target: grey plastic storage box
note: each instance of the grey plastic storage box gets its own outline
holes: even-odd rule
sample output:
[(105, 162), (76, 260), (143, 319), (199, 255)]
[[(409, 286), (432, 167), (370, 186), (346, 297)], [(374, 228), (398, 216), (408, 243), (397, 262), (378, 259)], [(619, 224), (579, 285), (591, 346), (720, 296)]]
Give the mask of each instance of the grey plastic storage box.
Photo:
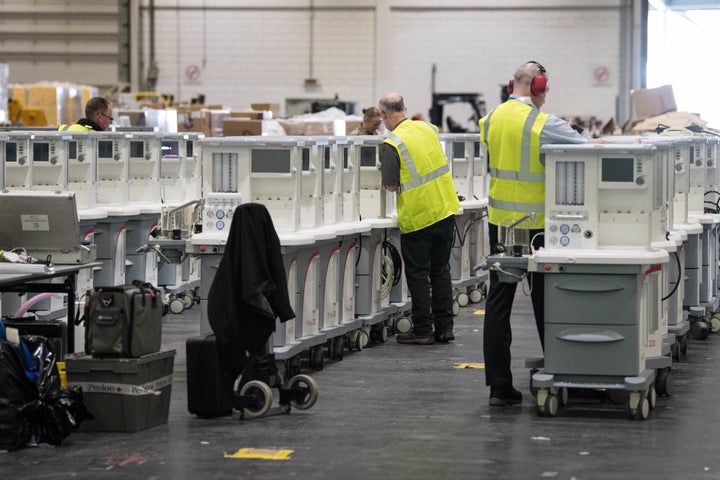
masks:
[(86, 407), (94, 416), (94, 420), (86, 420), (81, 424), (80, 431), (135, 432), (154, 426), (167, 423), (170, 403), (175, 351), (174, 349), (133, 358), (97, 358), (83, 354), (70, 354), (65, 357), (68, 386), (79, 385), (83, 390), (83, 396)]

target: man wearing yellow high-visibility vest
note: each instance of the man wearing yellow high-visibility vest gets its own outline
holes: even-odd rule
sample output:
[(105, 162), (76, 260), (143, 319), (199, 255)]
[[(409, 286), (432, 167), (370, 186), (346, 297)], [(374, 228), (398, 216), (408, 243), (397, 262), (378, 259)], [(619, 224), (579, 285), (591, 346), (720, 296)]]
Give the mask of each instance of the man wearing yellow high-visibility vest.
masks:
[(100, 131), (104, 131), (108, 129), (114, 119), (112, 115), (112, 103), (107, 99), (100, 97), (93, 97), (86, 103), (85, 110), (85, 117), (78, 120), (76, 124), (62, 124), (57, 127), (59, 131), (81, 132)]
[(454, 236), (454, 215), (459, 212), (460, 206), (450, 169), (437, 135), (437, 128), (423, 121), (408, 119), (403, 97), (394, 91), (383, 95), (378, 106), (382, 120), (389, 133), (380, 150), (382, 184), (388, 191), (396, 192), (398, 222), (401, 234), (401, 252), (409, 291), (412, 301), (413, 331), (396, 335), (398, 343), (409, 344), (430, 345), (437, 341), (444, 343), (454, 340), (452, 286), (449, 262)]
[[(508, 86), (509, 99), (479, 120), (480, 139), (487, 149), (489, 164), (490, 185), (488, 199), (488, 226), (490, 253), (498, 252), (498, 227), (529, 215), (536, 220), (529, 233), (533, 248), (537, 249), (543, 246), (545, 186), (545, 166), (540, 154), (540, 145), (554, 143), (584, 143), (588, 141), (561, 118), (540, 111), (548, 91), (548, 72), (539, 62), (527, 61), (518, 68)], [(517, 283), (500, 283), (496, 272), (491, 271), (489, 288), (485, 307), (483, 343), (486, 383), (490, 388), (489, 404), (495, 407), (522, 403), (522, 394), (513, 387), (510, 350), (512, 338), (510, 319)], [(531, 289), (531, 299), (541, 344), (544, 345), (544, 284), (542, 273), (530, 273), (528, 279)]]

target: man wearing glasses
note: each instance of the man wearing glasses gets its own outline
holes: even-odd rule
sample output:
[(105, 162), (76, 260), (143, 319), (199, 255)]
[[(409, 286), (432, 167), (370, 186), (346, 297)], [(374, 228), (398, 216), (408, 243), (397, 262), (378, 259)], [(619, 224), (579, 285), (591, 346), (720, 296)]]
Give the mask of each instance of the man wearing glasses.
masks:
[(85, 107), (85, 117), (78, 120), (76, 124), (72, 125), (63, 124), (58, 127), (59, 131), (83, 132), (84, 131), (103, 131), (107, 130), (113, 121), (112, 112), (112, 106), (111, 102), (104, 98), (100, 97), (94, 97), (89, 100)]

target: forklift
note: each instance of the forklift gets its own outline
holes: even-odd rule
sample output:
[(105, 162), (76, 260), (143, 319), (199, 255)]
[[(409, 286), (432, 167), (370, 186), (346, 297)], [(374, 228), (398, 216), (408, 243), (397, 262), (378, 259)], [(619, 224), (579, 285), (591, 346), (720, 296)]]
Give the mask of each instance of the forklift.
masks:
[[(458, 133), (475, 132), (479, 131), (478, 122), (480, 118), (485, 115), (485, 102), (481, 93), (437, 93), (435, 90), (435, 84), (436, 64), (432, 65), (432, 105), (429, 113), (430, 119), (430, 123), (437, 126), (442, 130), (444, 120), (447, 126), (448, 133)], [(459, 103), (465, 103), (470, 106), (472, 113), (469, 119), (475, 127), (472, 131), (464, 127), (456, 121), (449, 115), (443, 120), (445, 106), (451, 104), (457, 104)]]

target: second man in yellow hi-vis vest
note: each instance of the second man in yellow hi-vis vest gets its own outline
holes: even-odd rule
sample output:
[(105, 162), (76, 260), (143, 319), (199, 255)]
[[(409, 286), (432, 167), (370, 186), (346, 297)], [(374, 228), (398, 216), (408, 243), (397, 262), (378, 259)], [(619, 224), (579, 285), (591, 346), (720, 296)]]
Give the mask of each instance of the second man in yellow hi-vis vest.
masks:
[(437, 135), (437, 129), (428, 123), (407, 118), (404, 101), (400, 93), (387, 93), (380, 99), (378, 108), (385, 126), (390, 133), (380, 149), (382, 184), (389, 191), (396, 192), (398, 222), (401, 234), (401, 251), (409, 292), (412, 299), (412, 313), (413, 331), (396, 335), (398, 343), (429, 345), (437, 341), (445, 343), (454, 340), (452, 284), (449, 263), (454, 236), (454, 216), (461, 208), (447, 161)]
[[(490, 252), (495, 253), (498, 248), (499, 225), (521, 219), (526, 216), (534, 217), (535, 223), (529, 233), (534, 249), (543, 246), (545, 186), (545, 166), (540, 154), (540, 145), (554, 143), (584, 143), (588, 141), (561, 118), (540, 111), (549, 88), (547, 70), (537, 61), (528, 61), (519, 66), (508, 86), (509, 99), (479, 120), (481, 142), (487, 147), (490, 181), (488, 200), (488, 227)], [(483, 345), (486, 383), (490, 388), (490, 406), (501, 406), (522, 403), (522, 394), (514, 388), (511, 370), (511, 345), (512, 337), (510, 319), (517, 283), (500, 283), (496, 272), (490, 271), (490, 284), (486, 301), (483, 334)], [(542, 273), (531, 273), (528, 278), (531, 285), (531, 298), (541, 345), (544, 341), (544, 286)]]
[(58, 130), (63, 131), (79, 132), (102, 131), (107, 130), (113, 121), (112, 103), (103, 97), (93, 97), (86, 103), (85, 110), (85, 117), (78, 120), (76, 124), (69, 125), (65, 124), (59, 125)]

